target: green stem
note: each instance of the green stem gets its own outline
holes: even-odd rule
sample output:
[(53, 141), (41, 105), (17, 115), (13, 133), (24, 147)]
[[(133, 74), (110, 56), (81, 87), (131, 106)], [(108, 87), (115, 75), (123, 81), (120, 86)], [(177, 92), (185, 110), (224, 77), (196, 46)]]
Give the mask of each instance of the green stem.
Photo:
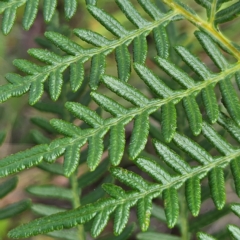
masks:
[[(74, 172), (70, 178), (71, 185), (73, 198), (72, 203), (72, 205), (74, 209), (79, 207), (81, 206), (80, 199), (80, 192), (78, 187), (77, 176), (77, 172), (78, 171)], [(81, 240), (85, 240), (85, 236), (84, 227), (83, 225), (78, 225), (77, 230), (78, 228), (78, 239)]]

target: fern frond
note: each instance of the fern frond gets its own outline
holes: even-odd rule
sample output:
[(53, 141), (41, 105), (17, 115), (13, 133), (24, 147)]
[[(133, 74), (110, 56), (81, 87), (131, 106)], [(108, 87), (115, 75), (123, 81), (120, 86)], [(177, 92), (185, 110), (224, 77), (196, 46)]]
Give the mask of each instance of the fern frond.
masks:
[(89, 221), (94, 218), (91, 234), (96, 237), (104, 228), (111, 213), (114, 213), (115, 218), (114, 223), (115, 234), (120, 234), (127, 222), (126, 218), (129, 214), (130, 207), (137, 205), (139, 223), (142, 230), (146, 230), (149, 224), (152, 205), (152, 199), (157, 197), (162, 193), (166, 215), (167, 222), (169, 227), (173, 227), (176, 223), (178, 215), (178, 197), (177, 190), (186, 182), (186, 189), (185, 193), (189, 209), (195, 216), (198, 215), (200, 208), (200, 180), (208, 176), (210, 189), (212, 198), (217, 208), (222, 209), (225, 202), (225, 190), (223, 178), (223, 168), (240, 156), (239, 149), (224, 142), (220, 135), (207, 123), (203, 121), (203, 134), (225, 156), (221, 156), (213, 157), (195, 142), (183, 135), (176, 133), (173, 139), (181, 149), (191, 156), (202, 165), (193, 168), (175, 152), (162, 142), (154, 140), (154, 145), (157, 152), (169, 167), (177, 173), (175, 174), (170, 173), (156, 162), (150, 159), (142, 157), (135, 158), (134, 162), (139, 168), (150, 175), (157, 183), (150, 183), (135, 173), (118, 167), (113, 167), (109, 170), (115, 178), (132, 189), (131, 191), (126, 191), (122, 188), (113, 184), (104, 184), (103, 189), (108, 193), (109, 197), (101, 199), (93, 204), (88, 204), (77, 209), (34, 220), (27, 224), (21, 226), (10, 232), (10, 237), (26, 237), (59, 229), (72, 227)]
[[(3, 33), (6, 35), (10, 32), (14, 24), (16, 16), (17, 11), (21, 6), (26, 5), (22, 22), (22, 25), (25, 30), (29, 30), (33, 24), (37, 15), (38, 11), (39, 4), (39, 0), (9, 0), (7, 1), (1, 1), (0, 4), (0, 11), (3, 15), (2, 28)], [(57, 4), (57, 0), (44, 0), (43, 3), (43, 13), (44, 19), (46, 23), (50, 22), (56, 9)], [(68, 19), (72, 18), (75, 13), (77, 9), (77, 1), (75, 0), (65, 0), (64, 3), (65, 17)]]

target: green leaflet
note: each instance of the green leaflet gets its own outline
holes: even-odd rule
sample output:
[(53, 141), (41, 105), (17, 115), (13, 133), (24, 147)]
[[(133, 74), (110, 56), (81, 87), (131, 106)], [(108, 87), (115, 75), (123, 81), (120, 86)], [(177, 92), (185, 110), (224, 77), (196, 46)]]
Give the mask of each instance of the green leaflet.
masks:
[(109, 40), (103, 36), (97, 33), (90, 30), (82, 29), (77, 28), (79, 29), (73, 29), (74, 34), (84, 41), (98, 47), (107, 46), (111, 44), (112, 42), (113, 41)]
[(19, 179), (15, 176), (16, 177), (13, 177), (7, 180), (0, 184), (0, 199), (7, 195), (10, 192), (14, 189), (16, 188), (18, 180)]
[(48, 185), (50, 186), (36, 186), (28, 187), (27, 190), (30, 193), (36, 196), (48, 198), (50, 198), (65, 199), (71, 201), (73, 198), (72, 191), (69, 189)]
[(138, 2), (142, 7), (152, 18), (156, 20), (157, 19), (164, 16), (164, 14), (159, 10), (157, 6), (150, 1), (142, 0), (138, 0)]
[(104, 120), (95, 112), (82, 105), (78, 103), (72, 102), (67, 102), (65, 105), (66, 108), (75, 116), (80, 119), (85, 121), (87, 124), (95, 128), (96, 128), (104, 124)]
[(70, 177), (72, 173), (76, 170), (79, 164), (80, 156), (80, 148), (87, 142), (83, 140), (83, 141), (80, 142), (76, 144), (70, 146), (66, 148), (66, 150), (64, 156), (64, 164), (63, 166), (64, 174), (66, 177)]
[(210, 171), (208, 177), (209, 175), (209, 184), (211, 192), (212, 200), (213, 198), (214, 203), (218, 210), (220, 210), (224, 207), (226, 199), (225, 188), (224, 174), (223, 169), (219, 167), (216, 167)]
[(65, 16), (68, 20), (71, 19), (76, 12), (77, 8), (78, 1), (76, 0), (64, 0), (64, 6)]
[(167, 73), (177, 81), (183, 86), (187, 88), (190, 88), (194, 86), (195, 84), (194, 80), (188, 76), (188, 75), (175, 65), (167, 60), (163, 58), (159, 57), (155, 57), (156, 62), (159, 66), (160, 67)]
[(230, 225), (229, 224), (228, 229), (231, 235), (234, 239), (239, 240), (240, 232), (240, 228), (234, 225)]
[(144, 148), (147, 142), (149, 131), (149, 111), (146, 111), (136, 117), (134, 123), (134, 125), (130, 141), (129, 148), (129, 158), (132, 160), (136, 158), (141, 152)]
[(75, 92), (80, 88), (83, 82), (84, 78), (84, 66), (82, 62), (80, 61), (78, 61), (75, 63), (70, 64), (70, 81), (71, 89)]
[(18, 172), (22, 170), (39, 164), (43, 159), (43, 155), (47, 150), (48, 146), (44, 144), (42, 144), (34, 147), (26, 151), (20, 152), (16, 154), (12, 155), (6, 157), (0, 161), (0, 177), (2, 177)]
[(192, 94), (189, 96), (184, 98), (183, 101), (183, 105), (186, 112), (187, 118), (189, 122), (190, 128), (193, 133), (195, 136), (199, 135), (202, 129), (202, 118), (200, 110), (193, 94)]
[(49, 206), (42, 204), (34, 204), (31, 206), (31, 210), (33, 210), (33, 212), (38, 214), (41, 215), (46, 216), (51, 215), (56, 213), (65, 211), (65, 209), (56, 207), (54, 206)]
[(131, 3), (129, 0), (116, 0), (116, 2), (122, 11), (126, 16), (129, 20), (131, 22), (137, 27), (140, 28), (148, 24), (148, 21), (141, 17), (141, 15), (137, 12), (135, 8)]
[(93, 56), (91, 63), (90, 78), (89, 85), (91, 89), (92, 90), (96, 90), (98, 87), (100, 80), (101, 76), (104, 74), (105, 70), (106, 61), (105, 59), (105, 55), (101, 53), (102, 54), (100, 54)]
[(43, 163), (40, 163), (37, 167), (52, 174), (61, 175), (63, 176), (64, 175), (63, 170), (63, 168), (62, 164), (54, 163), (48, 164), (50, 163), (41, 162)]
[[(39, 117), (33, 117), (35, 118), (31, 118), (31, 122), (35, 124), (36, 125), (49, 133), (56, 133), (56, 132), (53, 125), (49, 123), (49, 121), (43, 118)], [(63, 121), (60, 120), (55, 120), (61, 122)], [(54, 120), (50, 120), (53, 121), (54, 123)]]
[(207, 234), (202, 232), (198, 232), (197, 236), (198, 238), (198, 240), (217, 240), (215, 238)]
[(240, 2), (237, 2), (228, 7), (220, 11), (216, 14), (215, 23), (218, 24), (233, 20), (235, 18), (239, 16), (240, 14)]
[(240, 157), (238, 157), (234, 159), (230, 162), (231, 171), (232, 173), (235, 186), (235, 190), (238, 196), (240, 196)]
[(238, 85), (238, 89), (240, 89), (240, 72), (239, 71), (235, 73), (235, 77), (237, 85)]
[(112, 91), (118, 95), (122, 97), (127, 100), (133, 104), (137, 106), (141, 106), (145, 105), (150, 102), (149, 101), (144, 95), (135, 88), (130, 85), (115, 78), (105, 75), (103, 75), (102, 78), (103, 83)]
[(88, 152), (87, 162), (90, 169), (90, 171), (94, 171), (98, 165), (101, 159), (103, 152), (104, 147), (103, 144), (103, 137), (106, 133), (108, 130), (109, 129), (104, 129), (97, 134), (89, 138), (88, 141), (89, 145)]
[[(13, 62), (14, 66), (15, 66), (20, 70), (27, 74), (32, 75), (39, 74), (43, 69), (43, 68), (35, 64), (28, 61), (29, 60), (19, 59), (15, 59)], [(16, 74), (11, 74), (11, 72), (9, 76), (8, 76), (10, 81), (15, 78), (16, 79), (15, 82), (20, 81), (17, 78)]]
[(19, 5), (15, 4), (4, 11), (2, 23), (2, 30), (4, 35), (6, 35), (10, 32), (12, 28), (16, 17), (16, 13), (18, 6)]
[(191, 212), (193, 216), (197, 216), (199, 213), (201, 205), (201, 188), (200, 179), (197, 175), (196, 177), (193, 177), (187, 180), (185, 186), (185, 191), (186, 199), (188, 207)]
[(175, 134), (177, 126), (177, 116), (176, 109), (174, 103), (170, 102), (163, 106), (162, 105), (161, 112), (161, 119), (162, 119), (161, 123), (162, 127), (161, 127), (164, 140), (166, 141), (164, 142), (171, 142), (171, 141)]
[(143, 64), (145, 63), (147, 55), (147, 48), (148, 50), (147, 42), (145, 34), (141, 34), (141, 35), (135, 38), (133, 42), (133, 61), (134, 63)]
[(156, 47), (157, 51), (157, 55), (162, 58), (167, 59), (169, 55), (169, 46), (170, 48), (168, 37), (165, 26), (163, 25), (161, 25), (153, 29), (153, 34)]
[(214, 130), (208, 123), (204, 122), (203, 123), (203, 135), (217, 148), (219, 152), (225, 155), (226, 155), (231, 152), (235, 150), (234, 149), (232, 145), (225, 141), (223, 137), (222, 137), (218, 134)]
[(174, 180), (173, 179), (164, 169), (163, 169), (155, 162), (149, 159), (143, 158), (138, 158), (133, 162), (142, 170), (146, 172), (154, 179), (159, 182), (163, 184), (166, 184)]
[(155, 197), (151, 194), (148, 194), (150, 195), (144, 197), (137, 202), (137, 210), (138, 218), (141, 230), (144, 231), (146, 231), (148, 228), (150, 223), (150, 219), (152, 207), (152, 198)]
[(111, 213), (115, 210), (115, 209), (114, 205), (112, 208), (109, 208), (98, 213), (94, 219), (92, 228), (91, 229), (91, 234), (93, 237), (97, 237), (100, 234), (107, 224)]
[(171, 89), (160, 79), (148, 68), (143, 65), (136, 63), (134, 63), (134, 68), (137, 73), (139, 76), (150, 89), (156, 94), (161, 97), (166, 98), (174, 94), (174, 91)]
[(110, 113), (114, 116), (120, 116), (125, 115), (127, 114), (129, 110), (128, 110), (124, 107), (115, 101), (108, 97), (104, 95), (97, 92), (91, 92), (91, 96), (96, 103), (100, 106), (106, 111)]
[(45, 22), (48, 22), (46, 23), (50, 22), (56, 9), (57, 4), (57, 0), (44, 0), (43, 7), (43, 14)]
[(47, 77), (46, 75), (44, 78), (39, 77), (36, 81), (31, 84), (29, 95), (29, 103), (30, 105), (34, 105), (41, 97), (44, 91), (44, 84), (43, 86), (44, 81), (48, 78)]
[(130, 53), (129, 53), (127, 45), (124, 44), (116, 48), (115, 56), (117, 64), (118, 74), (118, 78), (123, 81), (127, 82), (130, 76), (131, 68), (131, 64)]
[(177, 191), (176, 189), (172, 187), (173, 188), (165, 189), (163, 192), (163, 196), (164, 206), (167, 222), (169, 228), (173, 228), (175, 225), (178, 219), (179, 211), (179, 207)]
[(236, 123), (240, 126), (240, 103), (238, 97), (234, 88), (231, 83), (230, 78), (226, 78), (219, 83), (223, 99), (222, 99), (224, 104), (228, 111), (230, 115)]
[(69, 54), (74, 56), (80, 53), (83, 53), (83, 49), (81, 46), (70, 40), (66, 37), (63, 35), (59, 33), (47, 31), (47, 32), (43, 33), (45, 34), (43, 35), (55, 45), (63, 51)]
[(33, 23), (36, 17), (38, 9), (39, 0), (29, 0), (26, 2), (25, 13), (24, 11), (23, 21), (22, 23), (23, 27), (25, 30), (29, 30)]
[(120, 162), (124, 153), (125, 143), (125, 131), (124, 124), (121, 122), (116, 125), (111, 127), (110, 132), (110, 141), (109, 156), (111, 163), (113, 166), (117, 166)]
[(61, 230), (48, 233), (47, 235), (51, 237), (59, 239), (60, 237), (60, 239), (64, 237), (65, 240), (76, 240), (78, 238), (78, 234), (76, 230), (77, 229), (71, 229), (69, 230)]
[(208, 164), (214, 161), (214, 160), (210, 154), (198, 144), (187, 137), (178, 133), (176, 133), (173, 139), (175, 144), (180, 148), (187, 153), (196, 160), (200, 163), (204, 165)]
[(89, 11), (96, 20), (100, 22), (103, 26), (113, 34), (118, 37), (122, 37), (128, 33), (128, 31), (114, 18), (102, 10), (92, 5), (88, 5), (87, 7)]
[(211, 38), (205, 33), (200, 31), (196, 31), (195, 34), (195, 35), (200, 43), (207, 53), (218, 67), (222, 70), (226, 69), (228, 66), (228, 64), (226, 60)]
[(162, 143), (156, 140), (153, 140), (153, 143), (157, 153), (161, 156), (166, 163), (177, 172), (181, 174), (185, 174), (189, 172), (191, 172), (191, 168), (188, 163), (187, 163), (178, 155), (165, 145)]
[(12, 217), (14, 217), (18, 214), (24, 211), (30, 207), (31, 205), (31, 200), (29, 199), (25, 200), (24, 200), (11, 204), (4, 208), (0, 209), (0, 220)]

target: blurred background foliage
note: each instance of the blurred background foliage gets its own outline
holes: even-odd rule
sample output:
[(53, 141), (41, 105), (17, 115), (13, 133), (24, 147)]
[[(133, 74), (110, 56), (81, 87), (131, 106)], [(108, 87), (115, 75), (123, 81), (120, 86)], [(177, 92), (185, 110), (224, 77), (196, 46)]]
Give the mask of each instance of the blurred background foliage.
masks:
[[(59, 100), (55, 103), (51, 102), (46, 93), (40, 102), (61, 110), (56, 114), (39, 111), (42, 105), (37, 103), (35, 107), (29, 107), (26, 94), (19, 98), (10, 99), (5, 103), (0, 105), (0, 130), (6, 133), (5, 140), (0, 149), (0, 158), (30, 147), (37, 143), (46, 142), (57, 137), (56, 133), (45, 121), (55, 117), (61, 117), (65, 114), (63, 108), (66, 99), (77, 101), (83, 103), (93, 109), (100, 111), (90, 98), (88, 85), (75, 94), (69, 90), (68, 73), (66, 73), (64, 90)], [(110, 39), (114, 37), (106, 30), (88, 13), (84, 0), (80, 0), (77, 13), (70, 21), (64, 20), (63, 7), (63, 1), (58, 1), (58, 11), (50, 24), (46, 25), (43, 20), (41, 11), (39, 11), (37, 18), (32, 28), (28, 31), (22, 30), (21, 23), (24, 7), (21, 7), (18, 11), (16, 22), (12, 31), (8, 36), (4, 36), (0, 32), (0, 85), (7, 83), (4, 77), (6, 73), (17, 71), (11, 63), (15, 58), (31, 59), (26, 50), (33, 47), (47, 48), (59, 54), (63, 53), (47, 41), (43, 36), (44, 32), (48, 30), (59, 32), (69, 37), (84, 47), (90, 46), (72, 34), (72, 28), (83, 28), (93, 30)], [(17, 188), (0, 201), (0, 208), (30, 196), (35, 204), (47, 204), (58, 207), (71, 208), (69, 202), (65, 199), (43, 199), (30, 194), (32, 189), (25, 191), (29, 186), (51, 184), (61, 187), (69, 187), (69, 181), (65, 177), (44, 171), (43, 167), (26, 170), (20, 174)], [(193, 233), (200, 227), (211, 233), (217, 233), (220, 239), (229, 239), (222, 230), (227, 223), (236, 221), (233, 215), (226, 215), (230, 212), (228, 206), (221, 211), (214, 210), (213, 203), (208, 199), (209, 193), (207, 189), (203, 194), (202, 214), (209, 211), (208, 215), (200, 216), (191, 221), (190, 228)], [(202, 60), (212, 71), (216, 71), (210, 59), (205, 53), (196, 40), (193, 33), (197, 29), (187, 21), (183, 20), (168, 25), (167, 29), (172, 46), (179, 45), (185, 46)], [(172, 240), (177, 240), (179, 233), (178, 226), (171, 230), (166, 227), (164, 214), (161, 199), (157, 199), (154, 206), (150, 232), (145, 235), (141, 233), (127, 237), (132, 232), (133, 227), (126, 232), (127, 239), (137, 239), (141, 240), (148, 239), (165, 239), (163, 235), (157, 235), (161, 233), (170, 233), (176, 236)], [(103, 195), (99, 186), (103, 182), (112, 182), (105, 172), (108, 165), (102, 166), (101, 176), (93, 181), (91, 185), (86, 184), (82, 192), (82, 202), (85, 203)], [(13, 218), (0, 220), (0, 239), (8, 239), (6, 235), (7, 231), (23, 222), (29, 221), (37, 216), (29, 210)], [(133, 25), (130, 23), (112, 0), (98, 0), (98, 6), (111, 14), (128, 29), (133, 29)], [(177, 89), (179, 86), (156, 67), (152, 60), (156, 53), (151, 34), (147, 39), (149, 48), (148, 52), (147, 65), (173, 88)], [(240, 21), (237, 19), (231, 22), (221, 25), (221, 31), (234, 42), (240, 45), (239, 31)], [(178, 129), (207, 147), (210, 152), (212, 147), (199, 137), (192, 137), (185, 116), (178, 117)], [(129, 82), (150, 97), (154, 97), (133, 71)], [(113, 53), (107, 56), (107, 68), (106, 73), (113, 76), (117, 76), (116, 66)], [(157, 121), (159, 114), (154, 114), (151, 124), (151, 135), (157, 139), (160, 127)], [(188, 4), (203, 18), (206, 18), (205, 10), (193, 0), (183, 0)], [(171, 47), (171, 58), (181, 67), (185, 69), (196, 79), (198, 78), (192, 72), (179, 58)], [(238, 201), (232, 189), (232, 182), (230, 179), (227, 183), (227, 202)], [(82, 156), (81, 164), (77, 177), (83, 176), (89, 171)], [(126, 168), (137, 171), (134, 165), (128, 161), (126, 154), (121, 164)], [(145, 18), (149, 18), (135, 0), (131, 0), (136, 8)], [(111, 93), (107, 94), (127, 107), (129, 103)], [(100, 239), (116, 239), (112, 236), (104, 235), (111, 231), (111, 223)], [(155, 155), (151, 142), (146, 147), (146, 154)], [(49, 236), (38, 236), (29, 239), (40, 240), (56, 239)], [(154, 2), (164, 11), (168, 11), (160, 0)], [(129, 140), (132, 127), (129, 123), (126, 135)], [(133, 211), (130, 218), (131, 223), (137, 220)], [(89, 62), (85, 66), (88, 77), (90, 64)], [(99, 92), (107, 92), (104, 87), (100, 85)], [(106, 112), (102, 111), (103, 118), (109, 116)], [(178, 106), (179, 115), (182, 111), (182, 106)], [(225, 172), (227, 178), (229, 172), (227, 168)], [(94, 188), (94, 195), (89, 195)], [(228, 134), (221, 131), (222, 136)], [(203, 189), (207, 183), (203, 181)], [(135, 227), (135, 233), (140, 232)], [(157, 233), (150, 233), (156, 231)]]

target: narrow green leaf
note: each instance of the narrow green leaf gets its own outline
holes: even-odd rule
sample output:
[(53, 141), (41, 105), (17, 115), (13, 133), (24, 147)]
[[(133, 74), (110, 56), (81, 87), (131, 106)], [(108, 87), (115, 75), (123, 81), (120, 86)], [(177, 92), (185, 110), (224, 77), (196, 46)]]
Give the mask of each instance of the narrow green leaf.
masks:
[(116, 0), (116, 2), (120, 8), (126, 16), (135, 26), (140, 28), (148, 24), (149, 22), (143, 18), (141, 16), (136, 9), (131, 3), (129, 0)]
[(115, 18), (114, 18), (102, 10), (92, 5), (87, 5), (87, 7), (89, 11), (98, 22), (99, 22), (108, 30), (113, 34), (118, 37), (122, 37), (129, 33), (128, 32)]
[[(63, 51), (69, 54), (74, 56), (80, 53), (83, 53), (83, 49), (81, 46), (74, 42), (70, 40), (65, 36), (59, 33), (51, 31), (48, 31), (44, 33), (44, 36), (49, 40), (55, 45)], [(72, 0), (68, 0), (69, 3)]]
[(16, 18), (16, 14), (17, 8), (18, 7), (16, 4), (14, 5), (13, 6), (6, 9), (3, 14), (2, 25), (2, 30), (4, 35), (7, 35), (11, 30), (13, 26), (14, 22)]
[(46, 23), (50, 22), (53, 16), (56, 9), (57, 4), (57, 0), (44, 0), (43, 7), (43, 14), (45, 22), (48, 22)]
[(93, 111), (82, 105), (78, 103), (72, 102), (67, 102), (65, 105), (65, 106), (73, 115), (87, 123), (89, 125), (95, 128), (96, 128), (104, 124), (104, 120), (94, 111)]
[[(12, 85), (17, 85), (21, 83), (23, 81), (23, 77), (18, 74), (14, 73), (9, 73), (5, 75), (5, 77), (9, 83), (14, 84)], [(19, 61), (15, 59), (13, 62), (14, 65), (16, 60), (17, 61)], [(3, 89), (3, 86), (2, 87)]]
[(233, 213), (239, 217), (240, 217), (240, 205), (236, 203), (235, 203), (231, 205), (231, 209)]
[(37, 15), (38, 9), (39, 0), (28, 0), (26, 3), (26, 5), (24, 13), (23, 20), (22, 25), (23, 23), (23, 27), (25, 30), (29, 30), (33, 23)]
[(187, 205), (193, 216), (198, 216), (200, 210), (201, 204), (201, 187), (200, 180), (198, 176), (194, 176), (186, 181), (185, 189)]
[(91, 90), (96, 90), (98, 87), (100, 80), (101, 76), (104, 74), (106, 65), (105, 55), (101, 53), (100, 54), (94, 55), (91, 62), (90, 79), (89, 85), (90, 85)]
[(170, 96), (174, 94), (174, 91), (171, 89), (160, 79), (148, 68), (143, 65), (136, 63), (134, 63), (134, 68), (137, 73), (139, 76), (152, 91), (159, 96), (165, 98)]
[(158, 65), (167, 73), (177, 81), (178, 81), (178, 83), (187, 88), (190, 88), (195, 86), (195, 83), (193, 79), (188, 76), (188, 75), (175, 65), (167, 60), (163, 58), (159, 57), (155, 57), (155, 59)]
[(112, 208), (107, 208), (109, 209), (104, 210), (97, 214), (97, 215), (94, 219), (93, 224), (91, 230), (91, 234), (93, 237), (97, 237), (100, 234), (107, 224), (111, 213), (115, 210), (116, 207), (113, 206)]
[(235, 3), (230, 6), (226, 8), (225, 8), (217, 13), (215, 19), (215, 23), (218, 24), (233, 20), (235, 18), (239, 16), (240, 14), (240, 2), (237, 2)]
[(125, 131), (124, 124), (121, 122), (116, 125), (111, 127), (110, 134), (110, 138), (109, 157), (112, 165), (115, 166), (119, 165), (120, 162), (124, 153), (125, 143)]
[(167, 59), (169, 55), (169, 49), (170, 47), (168, 37), (165, 26), (161, 25), (159, 25), (159, 26), (153, 29), (153, 35), (157, 51), (158, 56), (164, 59)]
[(4, 208), (0, 209), (0, 220), (13, 217), (29, 208), (31, 205), (31, 200), (29, 199), (25, 200), (24, 200), (11, 204)]
[(63, 176), (64, 175), (63, 170), (63, 165), (58, 163), (50, 163), (52, 164), (45, 162), (41, 162), (43, 163), (40, 163), (37, 167), (43, 170), (52, 174), (61, 175)]
[(202, 131), (204, 136), (217, 148), (219, 152), (225, 155), (229, 154), (230, 152), (234, 151), (234, 149), (232, 145), (225, 141), (225, 139), (216, 132), (208, 123), (204, 122), (203, 123), (203, 127)]
[(240, 103), (238, 97), (234, 88), (230, 80), (230, 78), (227, 78), (219, 82), (221, 93), (223, 98), (222, 100), (225, 106), (233, 120), (240, 126)]
[(177, 222), (179, 214), (179, 207), (177, 190), (175, 188), (171, 187), (172, 188), (165, 189), (163, 192), (164, 207), (166, 216), (167, 222), (169, 228), (173, 228)]
[(38, 77), (38, 79), (34, 82), (31, 83), (31, 85), (29, 95), (29, 104), (32, 105), (33, 105), (40, 99), (44, 92), (44, 87), (43, 82), (40, 81), (44, 81), (48, 78), (47, 77), (46, 75), (45, 78), (42, 78)]
[(196, 136), (200, 134), (202, 129), (202, 118), (200, 110), (193, 94), (191, 94), (191, 95), (184, 98), (183, 101), (183, 105), (186, 112), (187, 118), (189, 122), (190, 128), (193, 134)]
[(76, 92), (81, 86), (83, 82), (84, 78), (84, 66), (82, 62), (80, 61), (78, 61), (75, 63), (70, 64), (70, 83), (72, 91)]
[(143, 158), (137, 158), (134, 162), (140, 169), (146, 172), (155, 180), (163, 184), (167, 184), (171, 182), (173, 180), (171, 176), (163, 169), (154, 161), (149, 159)]
[[(32, 48), (28, 50), (28, 54), (37, 59), (47, 64), (55, 65), (61, 63), (62, 61), (62, 57), (54, 53), (47, 50), (34, 48)], [(59, 71), (58, 69), (54, 71)], [(68, 66), (63, 67), (65, 68)], [(63, 68), (62, 66), (61, 70)]]
[(144, 148), (147, 142), (149, 131), (149, 113), (150, 112), (146, 111), (142, 113), (135, 118), (134, 125), (130, 141), (129, 150), (129, 158), (133, 160), (134, 159), (139, 155)]
[(168, 234), (159, 233), (155, 232), (149, 232), (151, 231), (143, 233), (138, 233), (137, 235), (137, 239), (140, 240), (161, 240), (159, 239), (168, 240), (181, 240), (181, 238), (179, 237)]
[(211, 191), (211, 195), (215, 205), (216, 206), (218, 210), (220, 210), (224, 207), (226, 199), (225, 188), (224, 174), (223, 169), (219, 167), (214, 167), (209, 173), (209, 186)]
[(237, 85), (238, 85), (238, 89), (240, 89), (240, 72), (239, 71), (235, 73), (235, 77)]
[(76, 12), (77, 8), (77, 4), (78, 4), (77, 0), (64, 0), (64, 6), (65, 16), (67, 19), (71, 19)]
[(138, 200), (137, 205), (137, 210), (138, 218), (141, 230), (144, 231), (146, 231), (148, 228), (150, 223), (150, 219), (152, 208), (152, 199), (151, 195), (147, 196), (146, 196)]
[(135, 173), (132, 172), (121, 168), (119, 167), (113, 167), (109, 169), (111, 170), (110, 171), (114, 178), (115, 178), (122, 182), (128, 186), (141, 192), (149, 188), (149, 184), (141, 177)]
[(69, 230), (64, 230), (54, 231), (47, 234), (49, 236), (54, 238), (55, 239), (73, 240), (79, 239), (78, 238), (79, 235), (76, 229), (67, 229)]
[(162, 106), (161, 111), (161, 128), (164, 140), (164, 141), (170, 143), (173, 138), (175, 134), (177, 126), (177, 116), (176, 109), (174, 103), (170, 102)]
[(118, 116), (126, 115), (128, 112), (128, 110), (118, 103), (110, 98), (102, 94), (95, 92), (91, 92), (91, 96), (96, 103), (100, 106), (106, 111), (112, 114), (112, 115), (117, 117)]
[(215, 238), (207, 234), (202, 232), (198, 232), (197, 235), (198, 240), (217, 240)]
[(131, 68), (131, 64), (130, 53), (129, 53), (127, 45), (123, 44), (119, 46), (118, 46), (115, 51), (115, 56), (117, 64), (118, 74), (118, 78), (123, 81), (127, 82), (130, 76)]
[(138, 0), (138, 2), (145, 11), (155, 20), (162, 18), (164, 15), (164, 13), (163, 13), (159, 10), (157, 6), (150, 1), (146, 0)]
[[(27, 60), (23, 59), (15, 59), (13, 62), (14, 66), (15, 66), (20, 70), (25, 73), (27, 73), (29, 75), (33, 75), (41, 73), (43, 70), (43, 68)], [(10, 74), (9, 76), (13, 78), (14, 75)], [(15, 77), (16, 79), (16, 74)]]
[(141, 34), (141, 35), (135, 38), (134, 37), (133, 46), (133, 62), (140, 64), (144, 64), (146, 60), (147, 54), (147, 48), (148, 50), (147, 42), (145, 34)]
[(28, 187), (26, 191), (36, 196), (46, 198), (50, 198), (65, 199), (70, 201), (73, 199), (72, 192), (70, 189), (68, 189), (60, 187), (53, 186), (49, 185), (50, 186), (36, 186)]
[(127, 100), (133, 104), (137, 106), (143, 106), (149, 103), (149, 100), (139, 91), (137, 89), (126, 83), (110, 76), (104, 75), (103, 74), (102, 79), (103, 83), (112, 91), (118, 95), (122, 97)]
[(153, 203), (152, 210), (152, 216), (161, 221), (162, 222), (166, 223), (166, 218), (165, 213), (163, 208)]
[(0, 184), (0, 199), (7, 195), (7, 194), (15, 189), (17, 185), (18, 179), (16, 176), (14, 177), (13, 177), (7, 180)]
[(31, 118), (31, 122), (41, 128), (50, 133), (56, 133), (55, 129), (51, 126), (48, 120), (40, 117), (33, 117), (35, 118)]
[(109, 46), (112, 42), (113, 41), (109, 40), (101, 35), (97, 33), (90, 30), (82, 29), (78, 28), (73, 30), (74, 34), (84, 41), (98, 47), (107, 46)]
[(47, 216), (57, 213), (61, 212), (66, 211), (66, 209), (60, 208), (54, 206), (50, 206), (42, 204), (34, 204), (31, 206), (31, 210), (35, 213), (40, 215)]
[(232, 173), (235, 186), (235, 190), (238, 196), (240, 197), (240, 157), (238, 157), (234, 159), (230, 162), (231, 171)]
[(106, 133), (108, 129), (105, 129), (94, 135), (88, 139), (89, 145), (88, 152), (87, 163), (90, 169), (90, 171), (94, 171), (99, 164), (100, 161), (103, 153), (104, 148), (103, 143), (103, 137)]
[(19, 152), (15, 154), (10, 155), (0, 160), (0, 177), (4, 177), (14, 173), (16, 173), (23, 170), (34, 166), (39, 164), (43, 159), (43, 154), (47, 151), (48, 145), (42, 144), (44, 145), (38, 145), (32, 148), (25, 151)]
[(105, 183), (102, 187), (107, 194), (114, 198), (119, 199), (123, 199), (126, 195), (126, 191), (124, 190), (119, 186), (115, 185), (111, 183)]
[(240, 228), (234, 225), (230, 225), (229, 224), (228, 229), (231, 235), (234, 239), (239, 240), (240, 232)]
[(195, 35), (202, 46), (210, 57), (214, 62), (221, 70), (225, 70), (228, 66), (228, 63), (220, 51), (217, 47), (213, 40), (205, 33), (203, 32), (197, 31), (196, 30)]
[(214, 162), (214, 160), (210, 154), (203, 148), (198, 144), (187, 137), (178, 133), (176, 133), (173, 139), (175, 144), (180, 148), (187, 153), (192, 157), (199, 162), (204, 165), (206, 165), (212, 162)]
[(84, 142), (84, 140), (82, 141), (67, 147), (64, 156), (64, 164), (63, 166), (64, 174), (66, 177), (70, 177), (72, 173), (76, 170), (79, 164), (80, 156), (80, 148), (85, 144), (86, 140)]
[(168, 147), (162, 143), (156, 140), (153, 140), (153, 143), (156, 151), (163, 159), (167, 164), (177, 172), (181, 174), (187, 174), (187, 173), (192, 171), (192, 170), (189, 164), (187, 163), (178, 155)]

